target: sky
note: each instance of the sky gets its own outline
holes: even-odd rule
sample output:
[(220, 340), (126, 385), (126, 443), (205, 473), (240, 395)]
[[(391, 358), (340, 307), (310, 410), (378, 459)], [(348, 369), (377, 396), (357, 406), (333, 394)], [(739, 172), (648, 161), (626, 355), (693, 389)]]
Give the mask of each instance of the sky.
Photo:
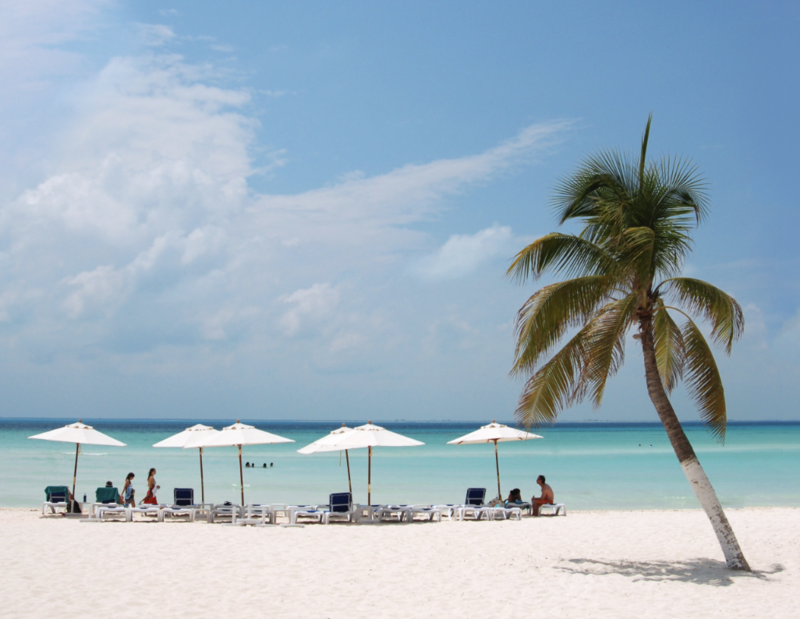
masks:
[[(606, 147), (635, 152), (649, 113), (653, 114), (650, 155), (678, 155), (691, 158), (708, 182), (712, 213), (699, 229), (684, 273), (710, 281), (735, 296), (745, 309), (746, 331), (729, 358), (717, 352), (731, 420), (797, 420), (800, 391), (800, 254), (797, 247), (796, 156), (800, 7), (790, 2), (610, 2), (259, 2), (60, 0), (0, 1), (0, 371), (1, 417), (473, 421), (511, 420), (522, 383), (510, 377), (515, 313), (540, 283), (516, 284), (503, 275), (516, 251), (557, 227), (550, 202), (554, 186), (590, 154)], [(560, 420), (654, 421), (656, 417), (644, 385), (642, 355), (630, 339), (625, 367), (610, 384), (600, 409), (584, 404), (563, 412)], [(680, 388), (673, 397), (681, 420), (697, 420), (697, 412)]]

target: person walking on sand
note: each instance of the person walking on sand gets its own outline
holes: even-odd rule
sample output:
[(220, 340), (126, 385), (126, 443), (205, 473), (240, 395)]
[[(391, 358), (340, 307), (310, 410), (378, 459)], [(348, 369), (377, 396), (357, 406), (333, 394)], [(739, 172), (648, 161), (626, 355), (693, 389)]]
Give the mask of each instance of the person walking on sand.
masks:
[(130, 472), (126, 477), (121, 496), (121, 503), (125, 506), (135, 507), (135, 501), (134, 497), (135, 493), (132, 482), (135, 476), (133, 472)]
[(554, 504), (554, 493), (552, 488), (546, 483), (544, 475), (539, 475), (536, 481), (541, 488), (542, 493), (541, 497), (537, 498), (534, 496), (531, 500), (533, 516), (538, 516), (539, 512), (540, 506)]
[(157, 491), (160, 487), (156, 482), (155, 476), (156, 472), (156, 468), (151, 468), (148, 474), (148, 481), (147, 479), (148, 489), (145, 498), (142, 502), (146, 504), (157, 505), (158, 503), (156, 496)]

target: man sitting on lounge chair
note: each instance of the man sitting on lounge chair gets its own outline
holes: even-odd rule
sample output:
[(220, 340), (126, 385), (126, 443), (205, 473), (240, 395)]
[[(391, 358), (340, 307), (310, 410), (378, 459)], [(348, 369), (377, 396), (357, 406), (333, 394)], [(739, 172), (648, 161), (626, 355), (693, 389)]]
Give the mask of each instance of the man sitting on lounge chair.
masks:
[(552, 489), (545, 481), (545, 475), (539, 475), (537, 479), (537, 484), (541, 487), (542, 493), (541, 497), (537, 498), (534, 496), (531, 500), (533, 516), (538, 516), (540, 506), (545, 505), (550, 505), (554, 504), (554, 493)]

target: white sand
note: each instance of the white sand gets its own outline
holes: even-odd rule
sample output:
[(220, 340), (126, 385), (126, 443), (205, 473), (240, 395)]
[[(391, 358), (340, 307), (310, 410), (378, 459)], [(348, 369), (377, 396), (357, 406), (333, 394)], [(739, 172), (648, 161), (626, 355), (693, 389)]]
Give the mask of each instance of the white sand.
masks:
[(42, 519), (32, 510), (0, 510), (0, 545), (2, 561), (0, 616), (5, 617), (237, 617), (291, 616), (316, 618), (449, 617), (467, 618), (488, 617), (605, 617), (617, 619), (648, 617), (788, 617), (800, 615), (800, 508), (766, 508), (727, 511), (754, 573), (749, 574), (727, 571), (707, 518), (699, 511), (574, 512), (565, 518), (527, 518), (520, 522), (476, 522), (400, 525), (309, 525), (302, 529), (235, 527), (197, 523), (119, 523), (85, 524), (66, 518)]

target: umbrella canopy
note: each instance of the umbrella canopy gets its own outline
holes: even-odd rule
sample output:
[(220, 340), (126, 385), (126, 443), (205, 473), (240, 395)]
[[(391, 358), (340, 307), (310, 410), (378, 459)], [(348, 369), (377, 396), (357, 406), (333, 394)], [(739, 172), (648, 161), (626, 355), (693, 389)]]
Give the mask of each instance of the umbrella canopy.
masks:
[(447, 443), (448, 444), (476, 444), (481, 443), (517, 441), (543, 438), (542, 436), (509, 427), (509, 426), (492, 421), (492, 423), (482, 427), (475, 431)]
[(343, 423), (341, 428), (337, 428), (321, 438), (298, 450), (298, 453), (307, 454), (336, 451), (344, 451), (347, 464), (349, 490), (352, 496), (352, 486), (349, 461), (349, 453), (348, 449), (339, 447), (339, 444), (345, 435), (354, 431), (354, 429), (348, 427)]
[(339, 441), (337, 449), (342, 450), (361, 448), (368, 448), (368, 504), (371, 504), (371, 460), (373, 447), (407, 447), (424, 445), (424, 443), (385, 429), (369, 421), (367, 424), (354, 428), (352, 432), (345, 433)]
[(519, 441), (544, 438), (542, 436), (515, 429), (505, 425), (497, 423), (493, 419), (492, 423), (482, 427), (477, 430), (447, 443), (449, 444), (467, 444), (494, 443), (496, 462), (498, 489), (498, 498), (502, 499), (500, 483), (499, 462), (497, 443), (502, 442)]
[(234, 424), (224, 428), (215, 434), (195, 441), (183, 448), (216, 447), (237, 446), (238, 450), (242, 504), (244, 507), (244, 491), (242, 461), (242, 445), (251, 445), (285, 443), (295, 442), (294, 440), (286, 438), (258, 429), (253, 426), (242, 424), (238, 421)]
[(199, 448), (199, 453), (201, 484), (201, 501), (205, 504), (204, 495), (204, 484), (203, 463), (202, 458), (203, 454), (203, 450), (202, 446), (196, 446), (195, 443), (202, 442), (211, 436), (219, 432), (213, 428), (199, 423), (153, 445), (156, 448)]
[(32, 439), (72, 443), (76, 443), (76, 450), (73, 479), (72, 495), (74, 499), (76, 481), (78, 457), (80, 450), (80, 445), (85, 444), (123, 447), (127, 445), (104, 434), (85, 424), (84, 425), (80, 419), (79, 422), (27, 438)]

